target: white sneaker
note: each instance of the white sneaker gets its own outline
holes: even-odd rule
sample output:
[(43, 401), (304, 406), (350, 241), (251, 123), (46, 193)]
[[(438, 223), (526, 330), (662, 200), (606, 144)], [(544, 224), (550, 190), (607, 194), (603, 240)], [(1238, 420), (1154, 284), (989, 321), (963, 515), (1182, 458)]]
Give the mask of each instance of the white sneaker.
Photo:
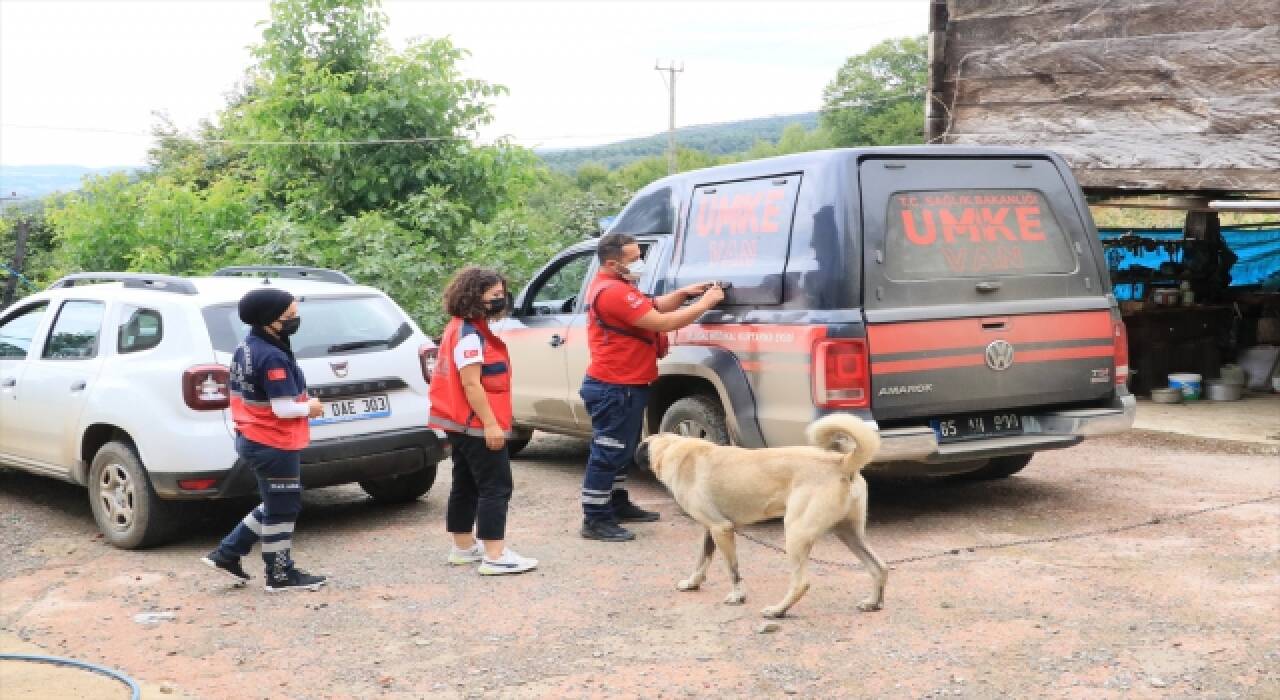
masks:
[(500, 558), (496, 560), (491, 560), (485, 557), (477, 571), (482, 575), (497, 575), (521, 573), (537, 568), (538, 560), (522, 556), (507, 547)]
[(484, 552), (482, 544), (477, 540), (470, 548), (462, 549), (452, 546), (447, 560), (450, 565), (458, 566), (474, 564), (481, 561), (484, 556)]

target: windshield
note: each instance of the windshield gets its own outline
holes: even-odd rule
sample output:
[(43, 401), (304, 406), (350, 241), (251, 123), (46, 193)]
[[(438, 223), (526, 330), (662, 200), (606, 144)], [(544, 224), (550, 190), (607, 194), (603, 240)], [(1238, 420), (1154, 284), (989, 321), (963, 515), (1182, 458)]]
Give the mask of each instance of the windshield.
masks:
[[(379, 351), (397, 346), (412, 334), (412, 329), (399, 309), (386, 298), (377, 296), (353, 297), (305, 297), (299, 300), (299, 316), (303, 319), (300, 328), (291, 341), (296, 357), (301, 358)], [(237, 303), (205, 307), (203, 313), (214, 348), (218, 351), (232, 353), (250, 329), (238, 319)]]

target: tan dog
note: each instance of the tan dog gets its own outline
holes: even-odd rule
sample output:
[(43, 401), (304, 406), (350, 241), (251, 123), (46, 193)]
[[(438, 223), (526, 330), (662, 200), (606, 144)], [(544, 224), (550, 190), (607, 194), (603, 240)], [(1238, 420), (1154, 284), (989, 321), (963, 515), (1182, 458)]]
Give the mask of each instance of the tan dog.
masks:
[(874, 581), (873, 594), (857, 606), (863, 611), (880, 610), (887, 576), (886, 566), (864, 542), (868, 486), (859, 472), (879, 448), (879, 435), (858, 417), (833, 413), (814, 422), (806, 431), (812, 447), (749, 449), (717, 445), (701, 439), (664, 434), (649, 437), (637, 450), (636, 463), (650, 468), (687, 514), (707, 528), (701, 555), (691, 577), (676, 584), (680, 591), (698, 590), (717, 547), (724, 554), (733, 589), (724, 602), (737, 605), (745, 601), (736, 553), (735, 528), (768, 519), (784, 517), (785, 545), (792, 572), (789, 591), (778, 604), (762, 609), (764, 617), (781, 617), (808, 591), (807, 566), (812, 547), (820, 536), (832, 530), (870, 571)]

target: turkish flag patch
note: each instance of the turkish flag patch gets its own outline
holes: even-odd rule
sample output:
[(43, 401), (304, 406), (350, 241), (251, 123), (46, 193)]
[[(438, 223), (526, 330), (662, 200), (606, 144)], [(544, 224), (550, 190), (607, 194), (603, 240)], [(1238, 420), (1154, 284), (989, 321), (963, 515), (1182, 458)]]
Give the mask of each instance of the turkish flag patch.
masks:
[(474, 349), (470, 349), (468, 350), (464, 350), (463, 357), (464, 355), (464, 359), (470, 359), (478, 357), (481, 351)]
[(287, 379), (287, 371), (283, 368), (273, 368), (267, 370), (267, 379), (270, 381), (281, 381)]

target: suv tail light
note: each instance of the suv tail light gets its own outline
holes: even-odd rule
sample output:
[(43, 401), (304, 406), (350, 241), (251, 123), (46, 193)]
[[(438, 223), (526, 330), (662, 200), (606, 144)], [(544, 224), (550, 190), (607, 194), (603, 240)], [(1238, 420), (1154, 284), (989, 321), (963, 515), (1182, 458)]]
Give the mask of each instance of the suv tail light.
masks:
[(434, 371), (437, 358), (438, 350), (437, 346), (432, 342), (429, 341), (421, 345), (418, 352), (424, 380), (430, 385), (432, 375)]
[(866, 339), (822, 340), (816, 344), (812, 366), (814, 399), (819, 408), (864, 408), (869, 406), (870, 396), (870, 376)]
[(184, 371), (182, 377), (183, 398), (187, 406), (195, 410), (220, 410), (229, 407), (229, 370), (224, 366), (217, 364), (208, 364), (191, 367)]
[(205, 478), (203, 479), (192, 479), (180, 480), (177, 482), (179, 487), (184, 490), (195, 491), (202, 491), (211, 489), (215, 487), (217, 483), (217, 479), (213, 478)]
[(1129, 374), (1129, 354), (1127, 336), (1127, 330), (1122, 320), (1114, 320), (1113, 350), (1115, 383), (1119, 385), (1126, 385)]

